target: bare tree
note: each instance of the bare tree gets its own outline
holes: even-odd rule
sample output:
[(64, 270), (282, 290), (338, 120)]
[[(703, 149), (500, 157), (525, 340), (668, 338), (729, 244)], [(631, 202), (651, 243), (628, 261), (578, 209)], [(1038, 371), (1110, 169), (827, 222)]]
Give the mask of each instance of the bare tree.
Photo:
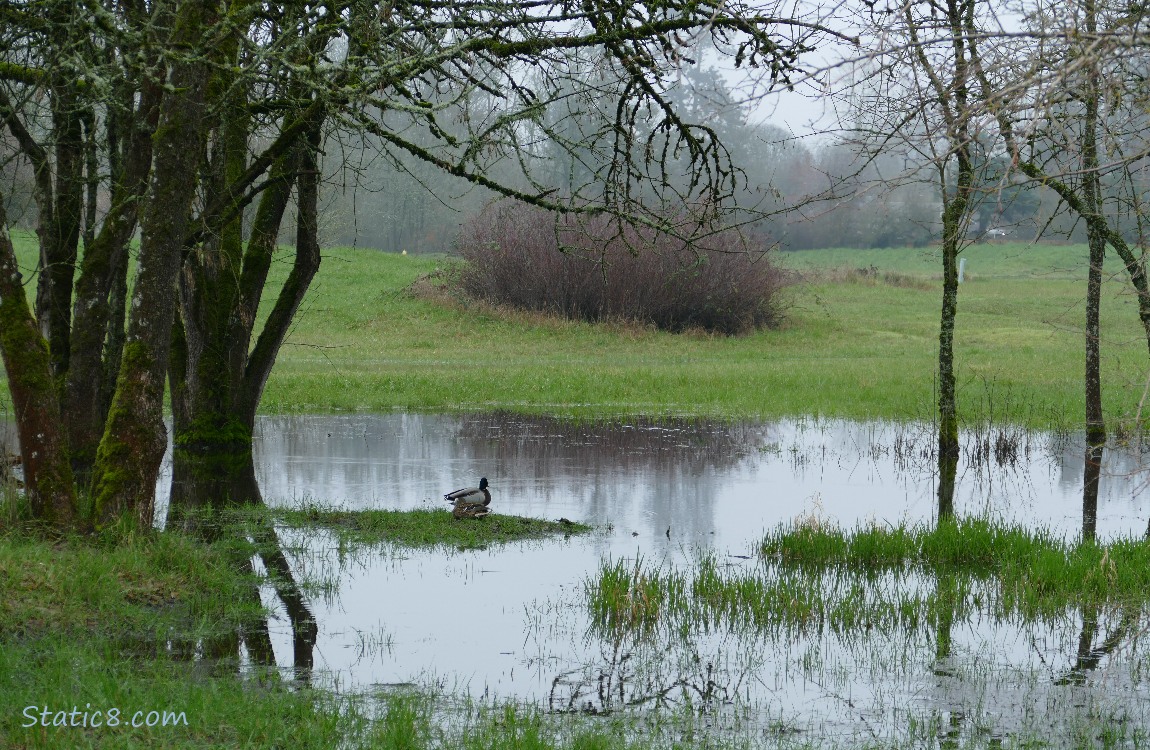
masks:
[[(135, 0), (79, 5), (53, 0), (44, 4), (0, 3), (5, 45), (0, 56), (0, 117), (33, 170), (41, 259), (37, 298), (38, 323), (46, 338), (50, 378), (24, 377), (25, 360), (5, 355), (10, 381), (41, 384), (35, 399), (58, 407), (16, 413), (36, 431), (52, 420), (60, 438), (52, 450), (91, 474), (95, 523), (151, 525), (155, 482), (164, 447), (162, 409), (165, 379), (170, 381), (177, 443), (185, 449), (211, 451), (250, 446), (253, 417), (277, 354), (319, 264), (317, 196), (325, 134), (346, 128), (369, 134), (387, 149), (501, 194), (558, 211), (598, 213), (691, 237), (720, 217), (738, 185), (738, 172), (713, 126), (684, 118), (667, 91), (676, 66), (703, 36), (769, 85), (786, 85), (817, 38), (837, 34), (775, 0), (756, 5), (674, 2), (443, 3), (433, 0), (401, 4), (335, 0), (273, 4), (203, 0)], [(608, 158), (595, 174), (600, 190), (567, 195), (535, 173), (526, 156), (551, 135), (546, 114), (563, 100), (564, 87), (592, 86), (567, 65), (572, 50), (584, 50), (603, 71), (606, 83), (593, 85), (596, 101), (610, 117), (604, 134)], [(263, 322), (257, 316), (288, 205), (293, 202), (297, 230), (292, 270)], [(129, 241), (138, 225), (141, 231), (136, 277), (128, 284)], [(666, 207), (696, 206), (689, 222), (673, 223)], [(33, 495), (43, 489), (34, 474), (29, 477)], [(70, 486), (60, 503), (75, 505)]]
[(886, 176), (887, 181), (919, 180), (933, 185), (941, 204), (942, 297), (938, 357), (938, 410), (939, 512), (941, 517), (953, 513), (953, 488), (959, 450), (957, 397), (954, 369), (954, 335), (958, 304), (958, 257), (967, 241), (968, 229), (978, 203), (975, 151), (982, 127), (973, 66), (974, 49), (966, 33), (985, 4), (982, 0), (947, 0), (936, 3), (909, 2), (871, 5), (860, 21), (864, 27), (865, 78), (846, 92), (855, 113), (855, 131), (862, 158), (872, 161), (885, 152), (903, 155), (906, 168), (901, 172)]

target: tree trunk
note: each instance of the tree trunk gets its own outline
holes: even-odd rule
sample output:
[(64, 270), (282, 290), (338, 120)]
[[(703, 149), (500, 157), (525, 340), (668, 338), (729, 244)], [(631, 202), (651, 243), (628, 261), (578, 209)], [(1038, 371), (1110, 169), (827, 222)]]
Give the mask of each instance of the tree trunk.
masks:
[[(308, 110), (311, 125), (300, 133), (302, 143), (276, 160), (254, 216), (242, 266), (232, 253), (240, 248), (239, 236), (233, 245), (206, 245), (201, 252), (190, 254), (181, 274), (181, 322), (180, 361), (172, 365), (171, 380), (178, 447), (203, 453), (249, 449), (256, 411), (270, 372), (295, 315), (319, 267), (320, 257), (317, 235), (318, 151), (322, 110)], [(296, 251), (293, 267), (253, 347), (252, 343), (258, 310), (275, 250), (280, 226), (290, 197), (293, 178), (297, 185), (298, 201)]]
[[(966, 221), (974, 175), (968, 143), (960, 141), (955, 147), (958, 172), (954, 194), (945, 202), (942, 216), (943, 232), (942, 244), (943, 292), (940, 324), (938, 364), (939, 368), (939, 426), (938, 441), (939, 461), (956, 459), (959, 453), (956, 383), (954, 372), (954, 331), (957, 312), (958, 280), (958, 256)], [(960, 138), (967, 135), (962, 131)]]
[(56, 390), (51, 375), (48, 347), (29, 309), (13, 246), (7, 230), (7, 219), (0, 195), (0, 348), (7, 374), (18, 430), (28, 499), (34, 519), (58, 530), (69, 529), (76, 521), (77, 512), (75, 490)]
[[(202, 242), (186, 251), (179, 278), (179, 318), (176, 323), (178, 347), (174, 351), (170, 379), (173, 398), (174, 437), (177, 447), (224, 451), (249, 449), (251, 432), (234, 426), (244, 420), (236, 414), (233, 395), (237, 375), (229, 365), (229, 328), (236, 311), (243, 257), (243, 216), (239, 213), (224, 221), (218, 213), (204, 217), (207, 223), (220, 228), (207, 234)], [(226, 211), (231, 206), (221, 205), (221, 197), (245, 172), (248, 149), (248, 120), (242, 95), (225, 94), (221, 117), (210, 137), (210, 161), (206, 169), (207, 204)], [(213, 82), (212, 89), (232, 89), (225, 73)]]
[(210, 244), (188, 256), (180, 277), (181, 317), (177, 324), (179, 347), (173, 351), (171, 378), (176, 444), (183, 449), (204, 453), (220, 451), (249, 450), (257, 402), (245, 398), (244, 379), (253, 327), (280, 226), (290, 195), (291, 156), (284, 156), (273, 170), (273, 184), (264, 191), (253, 221), (252, 232), (242, 264), (230, 251), (240, 251), (238, 237), (234, 248)]
[(55, 87), (53, 106), (54, 131), (57, 137), (55, 145), (55, 206), (52, 223), (48, 230), (52, 237), (50, 242), (41, 246), (41, 274), (38, 289), (37, 314), (42, 326), (46, 327), (53, 375), (62, 402), (65, 378), (69, 369), (72, 297), (82, 213), (84, 180), (83, 175), (84, 152), (81, 122), (75, 98), (68, 85)]
[[(320, 177), (318, 163), (318, 156), (321, 137), (320, 124), (324, 115), (322, 111), (317, 113), (305, 136), (300, 154), (297, 178), (297, 230), (295, 255), (292, 269), (248, 359), (244, 374), (242, 394), (244, 413), (254, 416), (276, 358), (293, 320), (320, 265), (321, 259), (318, 237), (318, 189)], [(264, 255), (263, 264), (270, 264), (270, 251)], [(261, 276), (266, 279), (266, 267)]]
[(1102, 269), (1105, 253), (1105, 239), (1090, 231), (1089, 241), (1090, 255), (1086, 301), (1085, 362), (1085, 408), (1087, 441), (1089, 445), (1100, 445), (1106, 442), (1106, 429), (1102, 406), (1100, 363), (1100, 307), (1102, 280)]
[[(1084, 207), (1095, 220), (1087, 223), (1087, 228), (1090, 258), (1086, 301), (1085, 362), (1085, 408), (1087, 441), (1089, 446), (1102, 445), (1107, 437), (1102, 407), (1100, 368), (1100, 305), (1103, 267), (1106, 247), (1105, 220), (1102, 214), (1098, 150), (1098, 127), (1100, 111), (1099, 73), (1096, 60), (1088, 63), (1087, 78), (1085, 84), (1082, 141), (1082, 186)], [(1094, 0), (1084, 0), (1086, 32), (1092, 36), (1097, 30), (1097, 13)]]
[(99, 527), (130, 519), (141, 529), (150, 529), (153, 523), (155, 483), (167, 444), (162, 408), (176, 298), (176, 282), (200, 160), (204, 127), (204, 97), (208, 60), (190, 53), (200, 42), (210, 8), (203, 0), (179, 5), (171, 46), (187, 56), (171, 63), (170, 88), (163, 98), (159, 123), (154, 138), (154, 167), (143, 215), (140, 254), (125, 343), (114, 396), (93, 472), (94, 519)]
[[(144, 88), (139, 106), (130, 120), (131, 132), (126, 142), (124, 163), (113, 189), (112, 204), (99, 233), (86, 245), (75, 293), (70, 364), (66, 380), (64, 402), (74, 470), (81, 476), (90, 472), (103, 431), (109, 406), (104, 371), (118, 366), (121, 349), (112, 343), (123, 338), (123, 308), (128, 260), (128, 246), (138, 224), (138, 203), (145, 193), (152, 155), (152, 135), (155, 129), (161, 90), (159, 86), (149, 85)], [(111, 355), (106, 363), (105, 354)]]
[(958, 292), (957, 271), (958, 240), (956, 235), (960, 228), (957, 222), (944, 218), (943, 261), (943, 292), (940, 325), (938, 365), (939, 379), (939, 422), (938, 445), (940, 457), (958, 456), (959, 446), (953, 345)]

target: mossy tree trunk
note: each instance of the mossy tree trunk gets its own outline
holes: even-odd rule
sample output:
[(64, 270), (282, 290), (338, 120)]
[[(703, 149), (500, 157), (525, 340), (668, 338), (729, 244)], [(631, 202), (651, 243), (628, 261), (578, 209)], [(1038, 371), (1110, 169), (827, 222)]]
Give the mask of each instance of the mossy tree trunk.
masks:
[(74, 111), (75, 99), (66, 85), (54, 88), (58, 95), (53, 99), (51, 132), (56, 145), (46, 147), (37, 140), (30, 126), (23, 122), (15, 106), (4, 92), (0, 90), (0, 115), (33, 171), (33, 193), (37, 211), (36, 233), (39, 241), (38, 278), (35, 306), (37, 323), (48, 344), (53, 377), (61, 388), (68, 365), (71, 296), (80, 226), (83, 179), (82, 137), (79, 115)]
[[(261, 118), (251, 110), (252, 81), (237, 79), (232, 65), (218, 67), (207, 92), (215, 113), (209, 133), (209, 159), (205, 173), (205, 205), (199, 237), (188, 246), (179, 275), (179, 314), (174, 323), (170, 378), (176, 449), (201, 453), (250, 451), (255, 415), (269, 372), (300, 303), (319, 266), (316, 226), (317, 154), (325, 109), (321, 100), (310, 95), (307, 85), (288, 79), (283, 100), (293, 104), (283, 115), (277, 140), (248, 162), (253, 123)], [(294, 267), (254, 345), (258, 313), (294, 183), (297, 188), (297, 249)], [(254, 175), (267, 173), (245, 242), (245, 219), (238, 203)], [(307, 37), (308, 60), (322, 51), (331, 31)], [(231, 41), (216, 51), (223, 60), (240, 63), (241, 50)], [(232, 6), (232, 13), (246, 4), (242, 2)]]
[[(954, 372), (954, 335), (958, 304), (958, 257), (966, 225), (974, 174), (967, 141), (955, 146), (955, 159), (958, 171), (954, 193), (948, 196), (943, 180), (944, 208), (942, 217), (943, 229), (942, 251), (943, 271), (943, 289), (940, 325), (938, 359), (938, 381), (939, 385), (938, 412), (939, 419), (937, 440), (938, 462), (938, 516), (941, 520), (954, 515), (954, 496), (960, 450), (957, 405), (956, 380)], [(945, 167), (941, 170), (944, 179)]]
[(176, 298), (176, 281), (197, 183), (194, 177), (200, 164), (205, 123), (204, 103), (209, 61), (194, 53), (214, 12), (213, 4), (202, 0), (180, 4), (174, 23), (171, 47), (181, 54), (169, 63), (169, 85), (161, 103), (159, 121), (153, 140), (154, 164), (143, 215), (139, 259), (125, 343), (113, 399), (93, 471), (93, 513), (98, 527), (130, 519), (140, 528), (149, 529), (153, 524), (155, 482), (166, 447), (166, 430), (163, 420), (163, 400)]
[[(312, 118), (299, 143), (275, 162), (253, 218), (247, 246), (243, 248), (240, 221), (237, 217), (217, 238), (188, 255), (180, 277), (180, 316), (175, 328), (177, 344), (170, 373), (177, 447), (203, 453), (250, 449), (256, 411), (272, 367), (296, 313), (321, 263), (317, 233), (318, 154), (322, 109), (309, 109), (306, 116)], [(297, 227), (295, 256), (292, 269), (257, 337), (255, 333), (259, 307), (267, 283), (281, 224), (295, 183), (297, 198)], [(244, 145), (237, 140), (232, 146), (242, 149)]]
[(942, 261), (943, 271), (943, 290), (940, 323), (938, 363), (939, 396), (938, 400), (939, 418), (938, 449), (940, 457), (957, 457), (959, 452), (956, 382), (954, 371), (954, 334), (958, 303), (958, 258), (962, 235), (965, 228), (967, 193), (971, 187), (973, 171), (969, 159), (959, 156), (956, 194), (949, 197), (945, 204), (943, 219)]
[[(211, 442), (245, 444), (250, 439), (228, 427), (236, 419), (231, 397), (234, 377), (229, 370), (228, 335), (240, 291), (240, 278), (243, 262), (243, 215), (237, 211), (229, 219), (221, 216), (233, 207), (223, 199), (230, 186), (242, 178), (247, 166), (250, 119), (247, 114), (246, 93), (227, 68), (213, 76), (208, 93), (209, 101), (217, 103), (208, 135), (208, 161), (204, 168), (207, 204), (215, 208), (204, 220), (219, 229), (206, 234), (203, 241), (187, 249), (179, 276), (179, 304), (173, 330), (174, 343), (170, 373), (174, 430), (177, 447), (187, 446), (193, 434), (211, 437)], [(235, 48), (224, 50), (224, 57), (230, 60), (237, 54)], [(286, 207), (287, 193), (278, 185), (271, 191), (284, 193), (282, 203)], [(277, 232), (282, 209), (274, 219)], [(261, 208), (269, 197), (267, 192), (261, 197)]]
[(47, 239), (41, 234), (40, 280), (38, 287), (36, 315), (47, 335), (53, 377), (62, 396), (64, 379), (69, 367), (72, 295), (81, 223), (84, 185), (83, 172), (84, 159), (81, 123), (77, 100), (69, 85), (56, 86), (52, 109), (55, 160), (54, 209), (51, 224), (46, 230), (52, 235)]
[(138, 225), (138, 205), (145, 193), (152, 160), (152, 138), (156, 125), (162, 89), (156, 82), (147, 82), (140, 93), (138, 103), (124, 102), (124, 110), (129, 116), (114, 116), (108, 126), (108, 151), (117, 157), (112, 159), (112, 195), (111, 205), (99, 232), (86, 244), (75, 292), (70, 359), (64, 390), (64, 404), (74, 471), (80, 476), (90, 473), (110, 405), (110, 397), (122, 351), (129, 243)]
[[(1105, 223), (1102, 215), (1102, 191), (1099, 171), (1098, 130), (1100, 111), (1100, 78), (1099, 63), (1095, 57), (1087, 55), (1086, 75), (1082, 91), (1083, 110), (1081, 155), (1083, 204), (1088, 213), (1104, 221), (1087, 222), (1089, 262), (1086, 304), (1085, 359), (1085, 409), (1087, 440), (1089, 446), (1101, 445), (1106, 440), (1106, 428), (1102, 409), (1100, 363), (1100, 309), (1103, 265), (1105, 259), (1106, 237), (1099, 227)], [(1086, 31), (1091, 39), (1097, 31), (1097, 8), (1094, 0), (1085, 0), (1083, 7)]]
[(76, 497), (57, 393), (51, 374), (48, 347), (29, 308), (11, 239), (7, 230), (7, 220), (0, 195), (0, 349), (8, 377), (8, 386), (12, 399), (21, 447), (27, 496), (34, 519), (60, 530), (71, 528), (77, 519)]
[[(974, 26), (976, 0), (948, 0), (932, 10), (930, 19), (916, 17), (913, 5), (904, 6), (903, 13), (915, 65), (932, 95), (924, 104), (937, 113), (937, 139), (946, 147), (936, 158), (937, 177), (942, 199), (942, 256), (943, 288), (939, 335), (938, 366), (938, 412), (937, 455), (939, 476), (938, 509), (940, 518), (951, 515), (959, 449), (959, 438), (956, 381), (954, 370), (954, 336), (958, 305), (958, 259), (973, 206), (972, 195), (975, 179), (972, 155), (972, 109), (970, 105), (970, 88), (976, 51), (968, 31)], [(931, 34), (944, 25), (948, 28), (949, 59), (944, 63), (927, 54), (921, 34), (924, 30)], [(935, 14), (940, 8), (944, 15), (936, 19)], [(953, 187), (949, 178), (953, 172)]]

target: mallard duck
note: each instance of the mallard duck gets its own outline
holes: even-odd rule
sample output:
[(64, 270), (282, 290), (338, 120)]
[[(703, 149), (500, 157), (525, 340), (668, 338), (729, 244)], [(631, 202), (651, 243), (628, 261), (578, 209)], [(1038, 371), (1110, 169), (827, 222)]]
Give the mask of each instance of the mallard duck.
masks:
[(488, 481), (485, 477), (480, 480), (479, 488), (463, 488), (444, 495), (445, 500), (453, 504), (453, 517), (458, 518), (480, 518), (488, 514), (491, 497), (488, 487)]

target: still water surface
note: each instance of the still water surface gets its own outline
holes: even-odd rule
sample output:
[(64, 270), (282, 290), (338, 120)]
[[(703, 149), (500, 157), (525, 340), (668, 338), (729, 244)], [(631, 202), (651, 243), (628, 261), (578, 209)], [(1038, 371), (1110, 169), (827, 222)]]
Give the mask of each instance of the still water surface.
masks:
[[(266, 503), (285, 507), (308, 501), (353, 509), (443, 507), (443, 493), (489, 478), (494, 512), (583, 521), (599, 529), (588, 536), (467, 551), (415, 551), (390, 547), (348, 553), (326, 532), (283, 531), (293, 567), (306, 578), (333, 580), (332, 590), (310, 602), (321, 631), (315, 651), (316, 682), (344, 690), (369, 690), (402, 683), (434, 683), (471, 696), (519, 699), (554, 709), (604, 710), (688, 701), (753, 707), (754, 724), (838, 737), (903, 737), (919, 716), (965, 717), (966, 725), (994, 736), (1042, 730), (1107, 710), (1146, 721), (1145, 647), (1136, 629), (1081, 679), (1066, 681), (1081, 651), (1083, 616), (1041, 626), (959, 623), (944, 665), (929, 634), (754, 636), (727, 632), (648, 646), (603, 641), (589, 633), (582, 586), (604, 561), (641, 558), (648, 565), (685, 566), (710, 549), (727, 565), (749, 569), (762, 531), (805, 517), (842, 525), (930, 522), (937, 516), (930, 426), (807, 420), (745, 425), (627, 421), (583, 425), (519, 415), (377, 415), (264, 417), (258, 421), (255, 448), (257, 474)], [(956, 515), (993, 517), (1076, 536), (1081, 528), (1083, 445), (1071, 437), (1017, 432), (1018, 462), (959, 465)], [(1144, 535), (1150, 514), (1143, 457), (1134, 452), (1107, 451), (1098, 501), (1098, 538)], [(292, 650), (287, 618), (280, 618), (275, 646), (282, 664), (290, 664)], [(1098, 641), (1118, 627), (1117, 615), (1101, 613)]]

